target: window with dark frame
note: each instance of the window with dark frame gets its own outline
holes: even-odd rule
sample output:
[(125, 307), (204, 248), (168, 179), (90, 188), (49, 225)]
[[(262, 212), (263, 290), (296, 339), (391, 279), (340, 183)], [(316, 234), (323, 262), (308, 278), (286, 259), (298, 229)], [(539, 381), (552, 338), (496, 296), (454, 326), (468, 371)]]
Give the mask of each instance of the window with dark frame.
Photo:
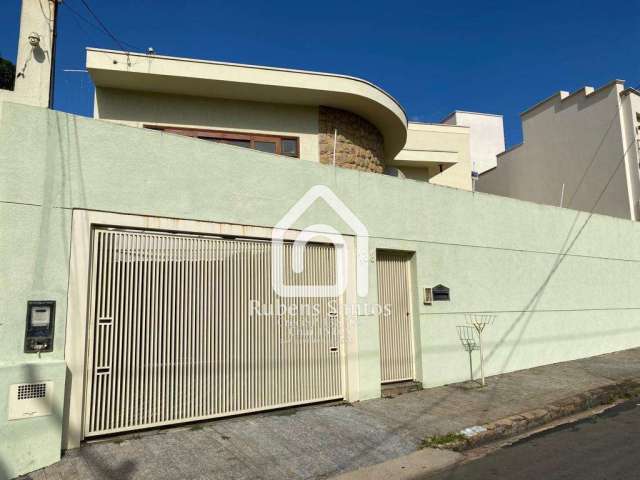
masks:
[(198, 138), (204, 140), (227, 144), (256, 150), (264, 152), (299, 158), (299, 139), (296, 137), (289, 137), (251, 133), (208, 130), (189, 128), (183, 128), (166, 126), (148, 125), (144, 125), (144, 128), (164, 131), (165, 132)]

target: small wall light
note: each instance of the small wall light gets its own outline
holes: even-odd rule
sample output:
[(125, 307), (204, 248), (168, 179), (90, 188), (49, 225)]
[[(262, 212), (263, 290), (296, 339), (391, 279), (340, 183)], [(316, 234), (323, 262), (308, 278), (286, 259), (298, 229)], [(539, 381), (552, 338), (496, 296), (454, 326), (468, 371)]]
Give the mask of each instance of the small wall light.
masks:
[(31, 32), (28, 37), (29, 43), (30, 44), (32, 48), (38, 48), (40, 44), (41, 38), (39, 34), (35, 32)]

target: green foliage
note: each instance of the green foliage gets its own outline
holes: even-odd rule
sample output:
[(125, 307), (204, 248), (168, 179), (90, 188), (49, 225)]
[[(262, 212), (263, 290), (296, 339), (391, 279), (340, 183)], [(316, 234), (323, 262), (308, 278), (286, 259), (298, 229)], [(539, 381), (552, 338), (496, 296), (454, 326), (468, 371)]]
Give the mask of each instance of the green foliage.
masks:
[(0, 89), (12, 90), (14, 89), (15, 75), (16, 69), (14, 64), (10, 61), (0, 57)]
[(421, 448), (442, 448), (455, 447), (459, 445), (467, 442), (467, 438), (463, 435), (459, 433), (449, 433), (445, 435), (435, 435), (427, 438), (423, 440), (421, 444)]

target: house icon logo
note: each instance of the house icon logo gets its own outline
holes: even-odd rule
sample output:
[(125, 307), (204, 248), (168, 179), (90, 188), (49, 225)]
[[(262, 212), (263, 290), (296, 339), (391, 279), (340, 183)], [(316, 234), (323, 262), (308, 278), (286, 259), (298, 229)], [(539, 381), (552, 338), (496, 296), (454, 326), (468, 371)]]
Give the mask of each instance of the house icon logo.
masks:
[(284, 280), (285, 264), (285, 234), (317, 200), (321, 199), (352, 229), (356, 237), (356, 269), (357, 295), (366, 298), (368, 291), (368, 230), (358, 218), (338, 197), (328, 186), (316, 185), (307, 191), (276, 225), (272, 232), (272, 282), (274, 291), (281, 297), (336, 297), (343, 294), (348, 284), (349, 270), (349, 252), (344, 237), (332, 226), (325, 224), (313, 224), (299, 232), (293, 243), (291, 258), (291, 269), (298, 274), (304, 271), (305, 245), (314, 238), (323, 237), (332, 243), (335, 251), (336, 271), (335, 283), (328, 285), (286, 285)]

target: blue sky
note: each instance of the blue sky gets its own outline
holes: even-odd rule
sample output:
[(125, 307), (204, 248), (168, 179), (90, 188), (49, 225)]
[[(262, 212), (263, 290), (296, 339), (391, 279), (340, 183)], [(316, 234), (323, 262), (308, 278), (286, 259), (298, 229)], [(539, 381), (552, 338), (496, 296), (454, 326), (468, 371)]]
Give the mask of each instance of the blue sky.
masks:
[[(616, 78), (626, 79), (628, 87), (640, 84), (640, 62), (636, 53), (640, 45), (640, 9), (636, 6), (588, 1), (549, 2), (481, 1), (434, 2), (425, 0), (400, 2), (325, 0), (321, 2), (280, 1), (138, 0), (86, 1), (120, 40), (133, 45), (138, 52), (152, 45), (159, 54), (332, 72), (362, 77), (384, 88), (402, 104), (411, 120), (436, 122), (455, 109), (504, 114), (507, 145), (518, 143), (521, 138), (519, 112), (561, 89), (572, 91), (584, 85), (598, 86)], [(83, 115), (91, 115), (93, 91), (88, 75), (62, 71), (85, 68), (84, 47), (88, 46), (120, 49), (106, 34), (75, 15), (72, 10), (95, 24), (80, 0), (64, 0), (60, 13), (55, 108)], [(20, 0), (2, 0), (0, 8), (0, 55), (15, 61)]]

